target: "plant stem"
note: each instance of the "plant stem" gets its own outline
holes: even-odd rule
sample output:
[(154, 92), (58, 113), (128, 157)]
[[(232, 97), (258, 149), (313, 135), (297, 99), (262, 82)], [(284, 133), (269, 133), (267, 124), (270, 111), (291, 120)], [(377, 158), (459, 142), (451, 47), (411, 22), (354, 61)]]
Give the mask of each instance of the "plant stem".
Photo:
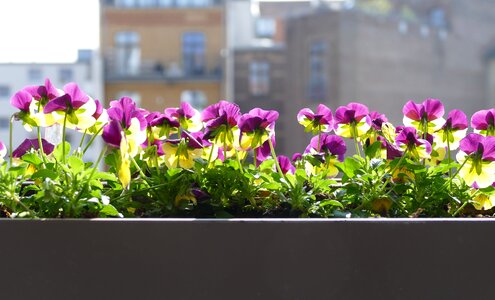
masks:
[(448, 130), (447, 132), (447, 152), (449, 168), (449, 176), (450, 188), (450, 192), (452, 189), (452, 168), (450, 167), (451, 161), (451, 152), (449, 136), (450, 132)]
[(350, 124), (355, 145), (356, 154), (362, 157), (361, 150), (360, 152), (359, 145), (357, 139), (357, 129), (355, 124)]
[(468, 203), (468, 201), (466, 201), (453, 213), (452, 217), (454, 217), (462, 211)]
[(92, 171), (87, 179), (82, 191), (79, 194), (74, 203), (79, 201), (79, 200), (83, 195), (86, 191), (88, 187), (91, 180), (95, 173), (98, 168), (100, 162), (107, 150), (107, 146), (105, 145), (100, 153), (100, 154), (94, 166)]
[(449, 178), (448, 182), (445, 183), (442, 188), (445, 188), (447, 185), (448, 184), (450, 185), (453, 179), (454, 178), (455, 178), (460, 171), (464, 166), (469, 158), (466, 158), (465, 160), (452, 176), (452, 177)]
[(104, 125), (91, 137), (91, 138), (87, 145), (85, 147), (83, 151), (83, 155), (85, 154), (89, 147), (93, 142), (96, 137), (103, 129)]
[(239, 151), (238, 153), (237, 149), (235, 149), (235, 153), (236, 159), (239, 165), (241, 173), (244, 173), (244, 171), (239, 155)]
[(79, 147), (77, 148), (81, 149), (85, 138), (87, 134), (87, 129), (85, 129), (85, 130), (79, 144)]
[(67, 117), (67, 113), (66, 111), (64, 118), (64, 120), (62, 132), (62, 150), (63, 152), (62, 161), (65, 165), (66, 159), (65, 147), (66, 133), (66, 127)]
[(388, 177), (382, 185), (380, 189), (382, 191), (390, 181), (393, 177), (394, 172), (397, 170), (402, 163), (405, 158), (407, 153), (407, 148), (406, 150), (402, 156), (399, 160), (398, 162), (391, 171), (390, 173), (390, 177)]
[(209, 155), (207, 166), (209, 169), (211, 161), (214, 149), (215, 149), (215, 145), (213, 142), (211, 145), (211, 149)]
[(37, 127), (37, 137), (39, 146), (39, 150), (42, 157), (43, 163), (45, 164), (47, 163), (44, 152), (42, 141), (41, 135), (41, 131), (40, 127)]
[(151, 187), (151, 185), (148, 181), (146, 176), (140, 167), (135, 160), (134, 157), (130, 156), (131, 161), (138, 171), (140, 175), (149, 187)]
[(12, 115), (10, 119), (9, 130), (9, 163), (10, 167), (12, 167), (13, 159), (12, 153), (13, 151), (13, 123), (15, 119), (15, 115)]
[(272, 157), (273, 157), (278, 173), (282, 176), (292, 189), (294, 189), (294, 187), (290, 181), (286, 179), (288, 178), (286, 176), (283, 172), (278, 161), (273, 144), (270, 137), (269, 136), (268, 141), (269, 145)]
[(321, 126), (319, 123), (318, 128), (318, 140), (317, 151), (319, 152), (321, 151), (320, 147), (321, 149)]

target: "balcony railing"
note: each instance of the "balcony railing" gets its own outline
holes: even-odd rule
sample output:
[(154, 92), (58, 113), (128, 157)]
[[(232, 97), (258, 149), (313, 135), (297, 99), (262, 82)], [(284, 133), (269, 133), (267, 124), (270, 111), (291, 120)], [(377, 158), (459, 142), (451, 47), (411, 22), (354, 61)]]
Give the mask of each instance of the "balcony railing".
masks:
[(102, 4), (107, 7), (113, 7), (125, 9), (138, 9), (161, 8), (203, 8), (221, 6), (224, 2), (224, 0), (103, 0)]
[(108, 81), (189, 81), (193, 80), (204, 81), (220, 81), (222, 77), (222, 70), (220, 66), (209, 69), (205, 68), (196, 70), (193, 72), (185, 72), (179, 64), (173, 63), (166, 65), (156, 62), (142, 62), (138, 65), (132, 65), (118, 64), (113, 61), (106, 60), (105, 65), (105, 80)]

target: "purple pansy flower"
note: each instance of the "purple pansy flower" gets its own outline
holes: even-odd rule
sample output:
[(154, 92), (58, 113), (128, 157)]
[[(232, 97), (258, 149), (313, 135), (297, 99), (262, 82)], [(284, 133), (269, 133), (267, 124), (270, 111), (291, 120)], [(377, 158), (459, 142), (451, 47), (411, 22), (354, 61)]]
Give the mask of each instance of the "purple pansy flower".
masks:
[[(20, 158), (24, 155), (30, 150), (32, 149), (37, 150), (40, 148), (38, 139), (34, 138), (36, 139), (25, 139), (12, 153), (12, 157), (16, 158)], [(52, 153), (54, 149), (54, 145), (50, 143), (44, 139), (40, 139), (42, 140), (42, 145), (44, 153), (48, 155)]]
[(47, 102), (56, 98), (60, 96), (61, 92), (56, 88), (53, 85), (49, 79), (45, 79), (45, 85), (35, 86), (29, 86), (23, 89), (23, 90), (27, 92), (37, 101), (41, 101), (42, 106), (46, 105)]
[(210, 139), (214, 139), (217, 144), (223, 144), (227, 143), (231, 146), (233, 144), (236, 136), (238, 137), (240, 133), (234, 133), (239, 118), (241, 114), (238, 105), (225, 101), (219, 101), (221, 102), (208, 106), (202, 113), (202, 120), (205, 124), (206, 131), (205, 138)]
[(45, 79), (45, 85), (37, 86), (29, 86), (16, 93), (11, 99), (10, 103), (21, 111), (17, 115), (18, 118), (23, 121), (25, 128), (29, 131), (31, 131), (32, 127), (38, 126), (42, 126), (44, 127), (53, 125), (56, 122), (51, 114), (47, 115), (42, 111), (47, 102), (56, 98), (62, 94), (63, 92), (55, 88), (50, 81), (51, 80)]
[[(310, 142), (305, 151), (305, 154), (309, 154), (321, 156), (324, 161), (318, 166), (314, 166), (306, 162), (307, 172), (315, 174), (321, 169), (326, 171), (329, 177), (336, 176), (339, 172), (335, 165), (338, 161), (343, 161), (346, 150), (346, 146), (344, 140), (340, 136), (332, 135), (325, 133), (320, 135), (320, 138), (317, 136), (313, 137)], [(318, 147), (319, 139), (320, 141), (320, 150)]]
[(192, 107), (189, 103), (185, 102), (181, 102), (179, 108), (167, 108), (164, 113), (169, 116), (178, 120), (182, 128), (191, 132), (195, 132), (200, 131), (203, 127), (200, 114), (197, 110)]
[(320, 148), (318, 151), (318, 142), (319, 138), (316, 136), (312, 138), (304, 153), (306, 154), (310, 153), (311, 154), (325, 154), (335, 156), (341, 161), (343, 161), (345, 153), (347, 149), (346, 145), (344, 141), (341, 137), (335, 135), (327, 134), (321, 134), (320, 139)]
[(323, 104), (319, 104), (315, 114), (311, 109), (307, 108), (301, 109), (297, 115), (297, 119), (300, 124), (304, 126), (306, 133), (311, 131), (314, 135), (319, 132), (330, 132), (333, 128), (333, 120), (332, 111), (328, 107)]
[(439, 129), (444, 124), (445, 120), (442, 118), (444, 114), (444, 107), (440, 100), (434, 99), (426, 99), (423, 103), (419, 104), (415, 103), (410, 100), (404, 105), (403, 110), (404, 117), (403, 121), (406, 126), (413, 127), (426, 133), (435, 131)]
[(377, 140), (381, 142), (381, 146), (384, 151), (383, 158), (387, 157), (385, 158), (388, 160), (392, 160), (403, 155), (402, 151), (400, 151), (396, 145), (392, 144), (385, 139), (384, 137), (378, 135)]
[(370, 128), (371, 124), (371, 119), (369, 116), (369, 111), (367, 107), (363, 104), (357, 103), (352, 102), (345, 106), (341, 106), (336, 110), (334, 119), (336, 131), (335, 131), (337, 135), (348, 138), (358, 138), (366, 134)]
[(381, 130), (382, 124), (386, 122), (388, 122), (388, 120), (384, 114), (380, 114), (380, 113), (376, 111), (373, 111), (369, 113), (369, 114), (371, 121), (371, 126), (376, 130)]
[(492, 185), (495, 181), (493, 176), (495, 173), (495, 137), (491, 136), (485, 137), (479, 134), (471, 133), (460, 141), (460, 151), (458, 152), (456, 157), (458, 161), (462, 166), (459, 170), (459, 176), (465, 180), (466, 184), (480, 188), (485, 188)]
[(77, 84), (73, 83), (69, 83), (63, 87), (65, 94), (49, 101), (44, 108), (43, 111), (46, 115), (52, 113), (56, 122), (60, 124), (67, 122), (66, 126), (70, 128), (86, 129), (94, 125), (96, 121), (93, 115), (97, 109), (95, 101), (92, 99), (79, 88)]
[(486, 110), (481, 110), (472, 115), (471, 122), (471, 126), (477, 133), (487, 136), (485, 135), (495, 136), (495, 109), (490, 109)]
[(28, 93), (28, 92), (24, 90), (20, 90), (12, 97), (10, 101), (11, 105), (17, 108), (23, 112), (28, 113), (30, 112), (30, 106), (33, 99), (32, 95)]
[(127, 142), (132, 144), (131, 147), (133, 155), (137, 154), (135, 145), (141, 145), (146, 139), (146, 133), (147, 123), (145, 117), (145, 111), (136, 107), (136, 105), (132, 99), (127, 97), (124, 97), (119, 100), (110, 101), (110, 107), (107, 111), (110, 121), (104, 128), (102, 136), (104, 141), (111, 146), (118, 148), (121, 146), (122, 136), (125, 135)]
[(289, 173), (294, 174), (296, 170), (296, 168), (292, 165), (291, 161), (288, 157), (283, 155), (279, 155), (277, 158), (279, 164), (283, 174)]
[(303, 155), (301, 153), (297, 152), (293, 154), (291, 159), (293, 163), (294, 162), (301, 161), (303, 159)]
[(194, 164), (194, 159), (202, 157), (203, 153), (203, 147), (202, 133), (190, 133), (183, 131), (180, 139), (168, 140), (165, 141), (162, 146), (164, 154), (165, 160), (166, 165), (170, 168), (176, 168), (180, 167), (185, 169), (189, 169), (193, 168)]
[(153, 112), (148, 114), (147, 114), (145, 118), (148, 124), (148, 128), (152, 134), (152, 139), (162, 139), (169, 138), (173, 134), (178, 133), (178, 129), (180, 126), (179, 121), (166, 113)]
[(468, 126), (468, 122), (465, 113), (459, 110), (451, 110), (448, 115), (444, 125), (439, 130), (434, 133), (437, 147), (450, 147), (451, 151), (457, 149), (459, 145), (459, 142), (466, 134)]
[(274, 134), (275, 122), (279, 116), (279, 112), (272, 110), (266, 111), (266, 110), (255, 108), (248, 113), (241, 116), (238, 121), (238, 126), (241, 132), (242, 132), (240, 140), (240, 146), (245, 149), (253, 148), (254, 149), (261, 146), (264, 142), (268, 140), (270, 136)]
[(413, 127), (404, 127), (396, 137), (396, 145), (404, 152), (414, 157), (425, 158), (429, 158), (432, 150), (431, 144), (426, 140), (418, 138), (416, 129)]

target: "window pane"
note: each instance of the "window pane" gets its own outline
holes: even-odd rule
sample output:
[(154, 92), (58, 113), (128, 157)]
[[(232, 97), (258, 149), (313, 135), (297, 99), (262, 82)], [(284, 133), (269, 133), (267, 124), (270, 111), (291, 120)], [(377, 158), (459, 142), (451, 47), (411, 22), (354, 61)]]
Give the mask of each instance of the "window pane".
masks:
[(326, 44), (323, 42), (319, 41), (312, 44), (310, 50), (310, 76), (308, 85), (309, 99), (315, 102), (324, 102), (326, 95), (326, 81), (325, 64)]
[(200, 32), (187, 32), (183, 34), (182, 39), (183, 62), (184, 72), (188, 75), (200, 75), (204, 74), (205, 70), (205, 35)]
[(204, 92), (203, 92), (199, 90), (186, 90), (181, 93), (181, 102), (186, 102), (188, 103), (195, 108), (199, 110), (201, 110), (205, 108), (207, 104), (207, 98)]
[(33, 68), (28, 70), (28, 77), (30, 81), (40, 81), (42, 78), (42, 73), (40, 69), (37, 68)]
[(255, 27), (256, 36), (260, 38), (273, 38), (275, 34), (276, 26), (275, 20), (274, 19), (264, 18), (260, 18), (256, 20)]
[(72, 69), (60, 69), (59, 72), (60, 79), (59, 77), (60, 82), (65, 83), (72, 81), (73, 81), (73, 73)]
[(268, 62), (264, 61), (252, 61), (249, 66), (249, 87), (251, 95), (259, 96), (268, 94), (270, 89), (270, 66)]
[(140, 63), (140, 45), (139, 47), (140, 38), (139, 34), (135, 32), (119, 32), (114, 36), (116, 55), (116, 73), (123, 75), (135, 75), (139, 73)]
[(9, 127), (9, 118), (3, 117), (1, 118), (0, 119), (0, 129), (8, 129)]
[(10, 87), (6, 85), (0, 85), (0, 97), (5, 98), (3, 97), (7, 98), (11, 96), (10, 93)]
[(158, 5), (161, 7), (172, 7), (173, 5), (173, 0), (158, 0)]
[(135, 7), (136, 5), (136, 1), (134, 0), (116, 0), (115, 5), (118, 7)]

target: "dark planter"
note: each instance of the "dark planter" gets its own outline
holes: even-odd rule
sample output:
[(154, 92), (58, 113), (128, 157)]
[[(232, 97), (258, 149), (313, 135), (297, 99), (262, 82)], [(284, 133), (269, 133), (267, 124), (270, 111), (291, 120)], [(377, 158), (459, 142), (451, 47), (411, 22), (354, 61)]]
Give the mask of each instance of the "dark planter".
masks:
[(372, 219), (346, 220), (271, 219), (197, 220), (157, 219), (121, 220), (39, 220), (0, 220), (0, 244), (1, 266), (0, 278), (2, 299), (283, 299), (494, 299), (492, 292), (495, 248), (495, 222), (491, 220), (441, 219)]

